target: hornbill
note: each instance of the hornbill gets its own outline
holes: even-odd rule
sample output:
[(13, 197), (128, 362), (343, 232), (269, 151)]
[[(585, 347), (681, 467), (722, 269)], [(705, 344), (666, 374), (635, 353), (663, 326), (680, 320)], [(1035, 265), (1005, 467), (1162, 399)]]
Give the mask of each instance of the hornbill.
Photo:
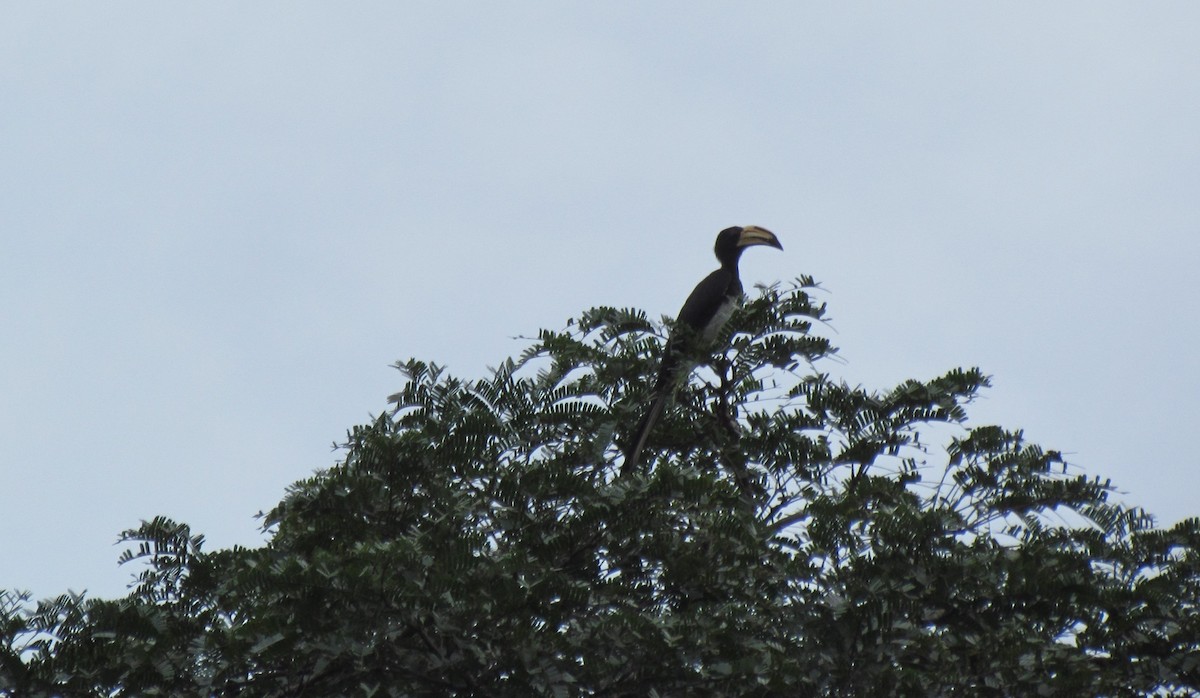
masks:
[(783, 250), (778, 238), (766, 229), (755, 226), (734, 226), (721, 231), (716, 238), (714, 252), (722, 266), (701, 281), (690, 294), (678, 314), (674, 329), (665, 347), (653, 393), (653, 401), (641, 419), (625, 452), (622, 475), (635, 467), (648, 436), (676, 388), (681, 377), (690, 374), (692, 366), (687, 364), (688, 357), (694, 355), (698, 343), (704, 346), (712, 342), (741, 300), (743, 289), (738, 270), (738, 262), (744, 248), (760, 244)]

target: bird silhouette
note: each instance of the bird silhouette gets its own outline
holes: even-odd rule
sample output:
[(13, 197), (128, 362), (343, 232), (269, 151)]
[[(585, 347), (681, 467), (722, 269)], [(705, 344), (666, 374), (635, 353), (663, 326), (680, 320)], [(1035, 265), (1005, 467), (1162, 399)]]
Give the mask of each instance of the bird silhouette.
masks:
[(625, 452), (622, 475), (636, 467), (648, 437), (681, 379), (690, 374), (692, 367), (687, 361), (700, 347), (711, 344), (740, 302), (743, 290), (738, 268), (741, 254), (747, 247), (761, 245), (783, 249), (777, 237), (766, 229), (756, 226), (734, 226), (721, 231), (716, 238), (714, 252), (721, 266), (702, 280), (689, 295), (677, 316), (675, 327), (665, 346), (653, 392), (652, 402), (641, 418)]

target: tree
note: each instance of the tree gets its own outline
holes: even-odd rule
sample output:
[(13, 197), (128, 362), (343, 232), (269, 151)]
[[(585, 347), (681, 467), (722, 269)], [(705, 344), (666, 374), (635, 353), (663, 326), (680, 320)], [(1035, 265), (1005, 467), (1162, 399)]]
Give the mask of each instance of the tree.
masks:
[(31, 605), (27, 594), (0, 594), (0, 696), (23, 696), (786, 695), (809, 696), (928, 695), (1200, 695), (1200, 519), (1160, 530), (1145, 512), (1110, 501), (1111, 483), (1073, 471), (1057, 453), (1026, 442), (1019, 431), (966, 424), (966, 406), (989, 382), (976, 368), (872, 392), (834, 380), (818, 369), (835, 351), (813, 329), (825, 313), (805, 278), (785, 287), (762, 288), (729, 322), (723, 347), (677, 396), (650, 440), (641, 466), (619, 478), (619, 446), (636, 420), (663, 341), (663, 327), (636, 310), (592, 308), (561, 331), (543, 331), (518, 359), (506, 361), (487, 378), (466, 382), (420, 360), (398, 364), (406, 379), (390, 412), (350, 431), (341, 464), (294, 485), (263, 521), (270, 541), (262, 548), (206, 551), (188, 526), (160, 517), (124, 533), (126, 562), (144, 562), (135, 587), (125, 599), (97, 600), (68, 595)]

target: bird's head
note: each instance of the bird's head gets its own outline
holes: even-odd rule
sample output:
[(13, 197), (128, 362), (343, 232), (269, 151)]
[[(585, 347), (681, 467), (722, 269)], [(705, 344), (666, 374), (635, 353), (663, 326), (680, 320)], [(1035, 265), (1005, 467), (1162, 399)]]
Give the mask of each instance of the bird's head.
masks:
[(770, 231), (757, 226), (734, 226), (721, 231), (717, 236), (714, 251), (718, 259), (724, 264), (736, 263), (741, 253), (746, 247), (758, 245), (770, 246), (782, 250), (782, 246), (777, 237)]

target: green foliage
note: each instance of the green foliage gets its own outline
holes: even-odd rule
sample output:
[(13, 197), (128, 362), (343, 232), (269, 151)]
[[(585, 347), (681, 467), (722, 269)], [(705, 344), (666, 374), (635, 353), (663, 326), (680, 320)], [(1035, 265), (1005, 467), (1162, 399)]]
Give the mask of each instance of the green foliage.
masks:
[(721, 352), (708, 357), (655, 428), (638, 471), (619, 478), (620, 448), (647, 397), (665, 329), (634, 309), (593, 308), (559, 332), (543, 331), (524, 353), (478, 381), (459, 380), (435, 365), (412, 360), (398, 365), (406, 379), (391, 412), (349, 432), (344, 463), (293, 485), (264, 521), (271, 540), (263, 548), (208, 551), (187, 526), (160, 517), (122, 535), (131, 547), (121, 558), (144, 566), (127, 598), (97, 601), (69, 595), (31, 605), (27, 595), (0, 592), (0, 696), (799, 695), (1200, 695), (1200, 520), (1157, 530), (1148, 514), (1110, 501), (1111, 484), (1073, 472), (1058, 453), (1027, 443), (1020, 432), (966, 424), (966, 407), (988, 379), (972, 368), (874, 393), (833, 380), (817, 369), (834, 351), (814, 330), (824, 313), (804, 278), (789, 286), (761, 289), (730, 322)]

